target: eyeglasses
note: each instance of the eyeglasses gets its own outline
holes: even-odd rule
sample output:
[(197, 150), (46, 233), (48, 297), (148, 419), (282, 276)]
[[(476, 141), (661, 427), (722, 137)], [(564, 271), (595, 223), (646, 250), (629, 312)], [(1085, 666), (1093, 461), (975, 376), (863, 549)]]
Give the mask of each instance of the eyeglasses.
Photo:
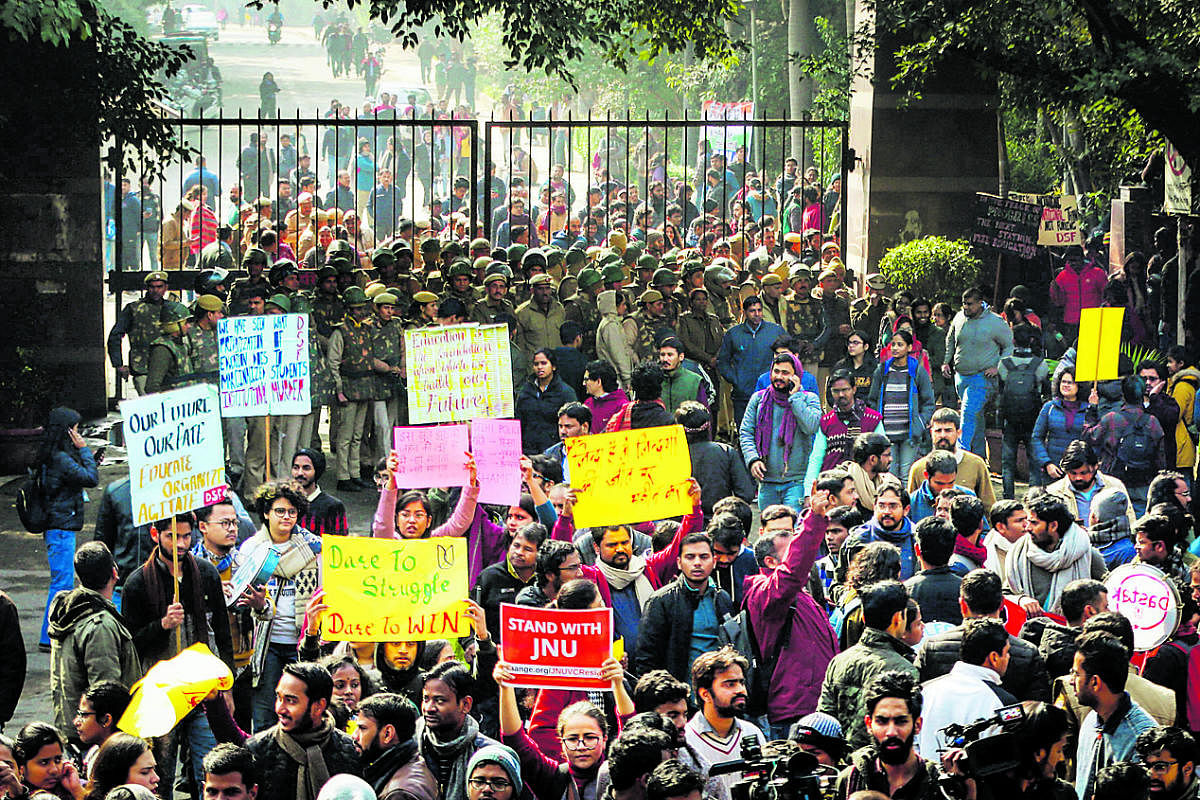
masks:
[(569, 565), (563, 565), (558, 568), (560, 572), (569, 572), (574, 573), (582, 571), (582, 563), (576, 563)]
[(571, 736), (565, 737), (560, 740), (565, 747), (572, 750), (585, 749), (593, 749), (598, 746), (601, 740), (600, 736), (596, 734), (587, 734), (580, 736)]
[(423, 511), (412, 512), (414, 511), (401, 510), (398, 514), (400, 518), (408, 520), (419, 520), (428, 518), (428, 513)]
[(235, 517), (234, 519), (222, 520), (214, 520), (212, 519), (208, 520), (208, 524), (218, 525), (228, 531), (232, 531), (238, 529), (238, 521)]
[(1162, 775), (1168, 772), (1170, 768), (1178, 763), (1177, 759), (1167, 761), (1148, 761), (1144, 763), (1149, 773)]
[(271, 512), (277, 516), (284, 517), (294, 517), (298, 516), (297, 509), (293, 508), (272, 508)]
[(473, 777), (468, 779), (468, 784), (473, 788), (479, 790), (490, 788), (495, 791), (502, 791), (513, 788), (513, 784), (508, 780), (504, 778), (493, 778)]
[(88, 712), (81, 710), (77, 710), (75, 714), (75, 718), (81, 718), (94, 717), (97, 715), (96, 712)]

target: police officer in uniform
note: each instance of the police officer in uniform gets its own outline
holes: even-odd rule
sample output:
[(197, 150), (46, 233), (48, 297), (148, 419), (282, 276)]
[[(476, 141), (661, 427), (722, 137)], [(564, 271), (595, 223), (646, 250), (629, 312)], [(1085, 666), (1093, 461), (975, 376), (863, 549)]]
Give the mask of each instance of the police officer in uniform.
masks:
[(597, 296), (603, 289), (602, 275), (594, 268), (586, 267), (579, 272), (577, 277), (578, 289), (574, 296), (567, 299), (564, 304), (565, 319), (578, 323), (582, 332), (582, 342), (581, 349), (589, 359), (596, 359), (596, 333), (601, 317), (597, 304)]
[(481, 324), (493, 324), (497, 316), (504, 314), (515, 316), (515, 308), (507, 296), (509, 284), (509, 279), (504, 273), (497, 271), (489, 271), (484, 280), (485, 297), (481, 302), (477, 303), (470, 317), (471, 321)]
[(312, 293), (311, 301), (312, 309), (311, 315), (313, 326), (317, 333), (327, 340), (336, 324), (340, 323), (345, 314), (345, 309), (338, 291), (337, 284), (338, 271), (335, 266), (327, 265), (318, 270), (317, 283)]
[(376, 397), (372, 405), (372, 416), (375, 435), (375, 461), (385, 458), (390, 450), (390, 432), (394, 426), (407, 424), (407, 408), (405, 400), (403, 365), (404, 343), (402, 321), (395, 316), (398, 310), (397, 297), (390, 291), (383, 291), (372, 297), (375, 310), (373, 348), (372, 352), (377, 388)]
[(559, 328), (565, 320), (565, 308), (553, 295), (554, 289), (553, 281), (547, 273), (539, 273), (530, 278), (531, 298), (517, 307), (515, 315), (518, 323), (517, 343), (525, 353), (530, 354), (542, 348), (556, 348), (562, 346)]
[[(164, 307), (168, 276), (165, 271), (150, 272), (144, 279), (145, 291), (143, 297), (124, 306), (108, 336), (107, 346), (110, 362), (116, 369), (119, 379), (133, 378), (135, 388), (138, 394), (146, 394), (146, 379), (150, 346), (161, 334), (160, 323)], [(123, 362), (121, 339), (127, 334), (129, 338), (129, 363), (127, 367)]]
[(638, 336), (635, 347), (639, 360), (658, 357), (658, 342), (665, 337), (676, 335), (674, 329), (670, 326), (664, 312), (664, 297), (658, 290), (650, 289), (642, 293), (638, 300), (641, 309), (632, 316), (638, 327)]
[(188, 352), (183, 339), (190, 326), (191, 313), (183, 304), (168, 300), (163, 306), (160, 324), (161, 335), (150, 344), (147, 369), (144, 387), (147, 395), (198, 382), (194, 377)]
[(335, 327), (329, 342), (328, 358), (334, 382), (336, 398), (340, 408), (340, 417), (334, 444), (334, 452), (339, 491), (357, 492), (370, 487), (356, 475), (360, 462), (362, 438), (368, 410), (375, 393), (373, 359), (375, 326), (373, 322), (369, 299), (361, 288), (352, 285), (344, 292), (343, 301), (347, 310), (340, 324)]
[(651, 282), (651, 287), (662, 295), (663, 301), (663, 313), (669, 326), (674, 330), (679, 316), (684, 311), (684, 304), (680, 297), (675, 296), (680, 283), (678, 276), (667, 267), (661, 267), (654, 272)]
[(470, 286), (473, 275), (473, 269), (471, 264), (464, 260), (458, 260), (452, 264), (446, 277), (448, 282), (448, 288), (441, 299), (455, 298), (461, 301), (466, 308), (468, 318), (470, 318), (478, 299), (474, 289)]
[(269, 294), (270, 283), (263, 274), (268, 264), (268, 256), (266, 252), (255, 246), (246, 250), (242, 259), (242, 268), (248, 275), (235, 281), (230, 291), (229, 306), (231, 315), (244, 315), (249, 311), (246, 298), (248, 289), (252, 287), (260, 287)]

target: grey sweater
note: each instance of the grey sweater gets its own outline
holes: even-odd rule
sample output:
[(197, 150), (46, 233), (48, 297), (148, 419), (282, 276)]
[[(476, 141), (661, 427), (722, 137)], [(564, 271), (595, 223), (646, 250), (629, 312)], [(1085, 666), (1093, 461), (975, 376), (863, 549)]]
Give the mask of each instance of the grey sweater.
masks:
[(1000, 359), (1013, 354), (1013, 333), (1004, 319), (984, 308), (977, 317), (968, 318), (960, 310), (955, 316), (946, 334), (946, 363), (951, 364), (956, 372), (962, 375), (973, 375), (997, 366)]

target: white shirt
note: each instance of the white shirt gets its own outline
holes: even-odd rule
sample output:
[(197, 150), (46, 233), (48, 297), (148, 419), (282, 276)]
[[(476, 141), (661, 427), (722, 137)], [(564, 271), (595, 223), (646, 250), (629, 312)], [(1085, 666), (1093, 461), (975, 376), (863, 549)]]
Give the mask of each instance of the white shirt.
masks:
[(918, 735), (916, 744), (919, 754), (927, 760), (937, 761), (941, 750), (947, 749), (948, 744), (940, 729), (954, 723), (963, 725), (992, 716), (1004, 703), (989, 685), (1000, 685), (1000, 676), (990, 668), (973, 665), (958, 660), (947, 675), (930, 680), (923, 685), (922, 729)]
[[(685, 741), (697, 755), (711, 766), (725, 762), (739, 759), (743, 738), (749, 736), (758, 736), (760, 746), (765, 744), (769, 740), (757, 726), (742, 719), (735, 719), (727, 739), (720, 739), (701, 711), (695, 714), (685, 727)], [(725, 793), (721, 797), (726, 799), (729, 795), (730, 786), (742, 779), (740, 774), (734, 773), (715, 777), (722, 786)]]

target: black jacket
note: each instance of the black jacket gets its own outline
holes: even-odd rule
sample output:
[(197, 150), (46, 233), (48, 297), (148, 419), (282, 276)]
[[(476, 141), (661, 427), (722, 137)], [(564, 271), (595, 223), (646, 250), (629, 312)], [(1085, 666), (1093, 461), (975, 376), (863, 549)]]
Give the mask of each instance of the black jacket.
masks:
[(515, 405), (515, 415), (521, 422), (522, 446), (524, 454), (540, 454), (559, 440), (557, 426), (559, 409), (568, 402), (577, 402), (576, 393), (556, 374), (544, 391), (540, 391), (532, 378), (519, 387)]
[[(248, 740), (245, 746), (254, 756), (260, 771), (258, 800), (295, 800), (299, 765), (279, 747), (274, 738), (274, 726), (257, 734)], [(329, 775), (351, 774), (362, 778), (363, 772), (359, 752), (353, 740), (343, 732), (334, 729), (329, 740), (321, 750)]]
[(959, 601), (961, 578), (953, 573), (948, 566), (940, 566), (921, 571), (907, 580), (905, 584), (910, 596), (920, 606), (922, 618), (925, 622), (940, 621), (961, 626), (962, 619)]
[[(1050, 682), (1043, 659), (1036, 649), (1028, 642), (1009, 635), (1011, 657), (1001, 685), (1020, 700), (1050, 701)], [(922, 683), (948, 673), (959, 659), (963, 630), (961, 626), (945, 633), (924, 639), (918, 649), (915, 662)]]
[(1042, 657), (1045, 664), (1048, 676), (1052, 679), (1068, 674), (1072, 668), (1076, 641), (1081, 632), (1081, 628), (1064, 625), (1044, 617), (1036, 617), (1026, 621), (1021, 630), (1020, 637), (1034, 645)]
[[(634, 672), (638, 677), (656, 669), (666, 669), (680, 681), (690, 682), (690, 645), (695, 611), (699, 603), (700, 595), (686, 587), (681, 574), (672, 582), (654, 592), (646, 602), (639, 628), (634, 660)], [(725, 591), (715, 589), (715, 610), (718, 627), (734, 610), (733, 601)], [(710, 585), (705, 591), (714, 591)]]
[(750, 476), (740, 452), (726, 444), (708, 441), (688, 442), (693, 476), (701, 487), (701, 506), (707, 520), (713, 516), (713, 504), (724, 498), (733, 495), (752, 503), (757, 493), (757, 488)]
[[(174, 644), (174, 631), (163, 629), (161, 622), (162, 616), (155, 610), (160, 606), (149, 595), (145, 573), (146, 565), (142, 565), (131, 574), (124, 585), (122, 595), (122, 611), (143, 666), (148, 669), (160, 660), (171, 657)], [(216, 655), (233, 669), (233, 651), (228, 614), (219, 574), (214, 566), (206, 560), (188, 556), (197, 564), (203, 592), (208, 627), (217, 646)], [(189, 569), (184, 568), (180, 588), (180, 602), (184, 607), (186, 616), (194, 616), (197, 612), (192, 606), (192, 592)], [(172, 587), (172, 579), (167, 569), (156, 562), (153, 567), (159, 570), (159, 586)], [(197, 642), (185, 635), (183, 646), (187, 647)]]
[(27, 663), (25, 646), (20, 628), (18, 610), (8, 595), (0, 591), (0, 713), (0, 727), (11, 720), (25, 684)]
[(523, 589), (532, 585), (536, 577), (531, 577), (530, 582), (524, 582), (513, 576), (508, 570), (506, 560), (488, 566), (482, 570), (476, 582), (473, 592), (473, 599), (484, 609), (489, 632), (497, 643), (502, 643), (500, 619), (500, 603), (515, 603), (517, 594)]

